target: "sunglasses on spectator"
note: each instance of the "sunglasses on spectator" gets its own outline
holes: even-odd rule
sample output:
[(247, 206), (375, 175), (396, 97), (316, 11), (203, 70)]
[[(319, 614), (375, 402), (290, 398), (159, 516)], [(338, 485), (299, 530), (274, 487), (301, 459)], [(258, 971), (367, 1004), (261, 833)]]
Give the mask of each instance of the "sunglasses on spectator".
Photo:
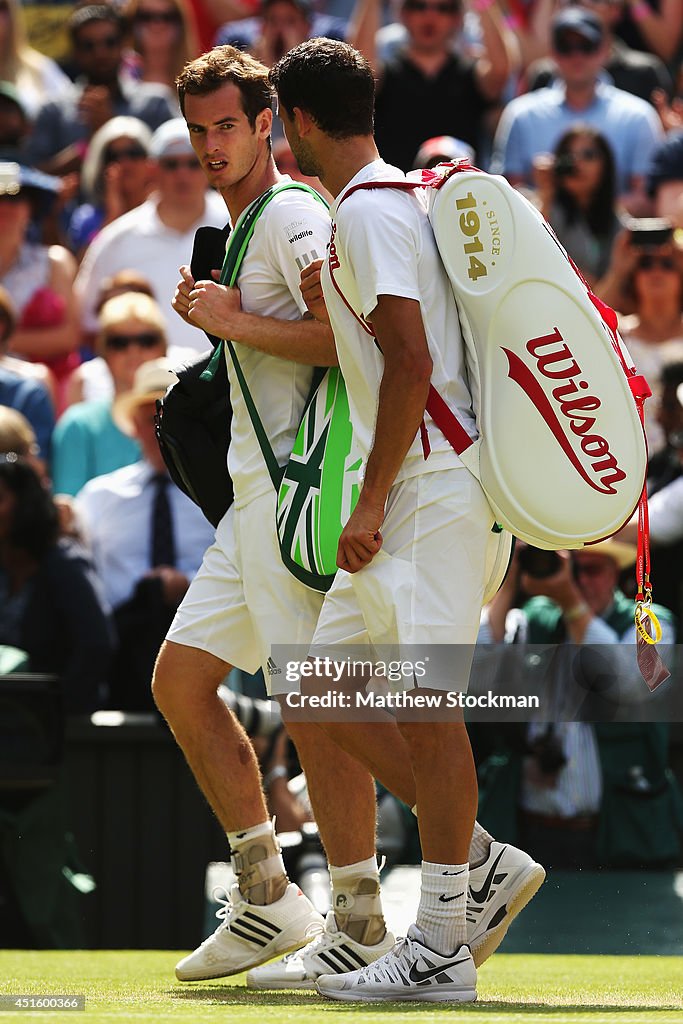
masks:
[(601, 153), (597, 148), (591, 148), (588, 147), (570, 152), (572, 159), (577, 160), (582, 160), (587, 162), (591, 162), (599, 160), (603, 157)]
[(107, 151), (104, 161), (105, 166), (124, 161), (137, 161), (145, 159), (147, 155), (143, 147), (133, 146), (124, 149)]
[(181, 20), (180, 14), (176, 11), (169, 11), (163, 12), (139, 10), (135, 16), (135, 22), (142, 24), (180, 24)]
[(159, 164), (164, 170), (175, 171), (182, 168), (190, 170), (195, 170), (200, 169), (200, 163), (196, 158), (188, 157), (168, 157), (159, 160)]
[(574, 39), (560, 36), (555, 41), (554, 47), (557, 54), (567, 56), (577, 53), (585, 55), (591, 55), (596, 53), (600, 48), (601, 43), (591, 41), (587, 39), (579, 38)]
[(652, 254), (645, 254), (640, 257), (637, 264), (637, 268), (643, 270), (649, 270), (657, 268), (665, 270), (677, 270), (677, 265), (675, 259), (671, 256), (660, 256)]
[(457, 13), (459, 9), (457, 4), (448, 2), (445, 0), (443, 2), (429, 3), (424, 0), (406, 0), (404, 6), (404, 10), (415, 12), (424, 12), (431, 11), (446, 15), (451, 15)]
[(121, 46), (121, 37), (117, 35), (112, 35), (96, 39), (85, 39), (77, 40), (75, 45), (77, 49), (85, 53), (93, 53), (99, 49), (115, 50)]
[(127, 350), (130, 346), (134, 344), (144, 349), (151, 349), (161, 343), (161, 336), (157, 333), (151, 331), (131, 334), (116, 334), (108, 335), (105, 340), (105, 345), (108, 350), (121, 352)]

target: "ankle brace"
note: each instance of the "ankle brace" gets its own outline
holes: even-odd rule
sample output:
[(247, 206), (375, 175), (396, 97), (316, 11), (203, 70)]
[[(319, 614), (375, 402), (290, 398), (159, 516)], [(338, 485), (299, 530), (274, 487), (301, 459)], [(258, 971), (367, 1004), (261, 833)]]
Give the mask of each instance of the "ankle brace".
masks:
[(280, 847), (275, 835), (271, 833), (244, 840), (231, 854), (231, 862), (237, 878), (240, 891), (247, 902), (258, 905), (270, 904), (281, 898), (287, 887), (288, 881), (280, 851)]
[(349, 886), (333, 886), (333, 909), (338, 928), (355, 941), (365, 945), (375, 945), (386, 935), (386, 927), (381, 908), (379, 878), (366, 877), (353, 880)]

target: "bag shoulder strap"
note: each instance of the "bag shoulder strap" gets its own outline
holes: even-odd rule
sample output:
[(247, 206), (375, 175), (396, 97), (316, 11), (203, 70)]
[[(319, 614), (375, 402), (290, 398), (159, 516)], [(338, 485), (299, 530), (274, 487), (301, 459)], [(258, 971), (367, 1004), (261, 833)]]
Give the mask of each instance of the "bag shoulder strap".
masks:
[[(276, 195), (286, 190), (295, 190), (307, 192), (327, 208), (328, 204), (313, 188), (301, 182), (287, 182), (272, 186), (254, 200), (238, 220), (230, 236), (220, 276), (220, 283), (233, 287), (238, 279), (239, 273), (257, 222), (263, 212)], [(226, 338), (226, 344), (245, 403), (274, 488), (278, 491), (284, 470), (279, 466), (251, 393), (232, 341)], [(307, 406), (321, 378), (320, 374), (314, 373), (312, 387), (306, 402)], [(213, 358), (205, 373), (210, 374), (216, 370)], [(222, 346), (217, 346), (213, 357), (223, 357)]]

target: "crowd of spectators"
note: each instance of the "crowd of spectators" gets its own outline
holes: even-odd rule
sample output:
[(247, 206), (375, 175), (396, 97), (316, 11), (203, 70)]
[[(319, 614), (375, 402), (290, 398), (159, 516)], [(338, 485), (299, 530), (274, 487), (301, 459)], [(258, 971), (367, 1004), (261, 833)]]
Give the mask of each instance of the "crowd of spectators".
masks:
[[(228, 216), (223, 201), (207, 186), (178, 107), (173, 81), (184, 63), (210, 46), (230, 42), (270, 65), (296, 43), (318, 34), (347, 39), (365, 53), (377, 76), (376, 134), (381, 155), (403, 171), (463, 155), (481, 168), (503, 174), (537, 205), (597, 294), (614, 305), (639, 367), (657, 386), (646, 425), (660, 489), (676, 483), (683, 464), (683, 428), (666, 425), (683, 413), (671, 376), (683, 353), (683, 0), (397, 0), (391, 5), (367, 0), (134, 0), (73, 4), (67, 24), (68, 51), (57, 60), (29, 46), (19, 0), (0, 0), (0, 402), (26, 419), (0, 431), (13, 438), (0, 465), (0, 626), (3, 642), (30, 649), (40, 628), (54, 646), (52, 658), (37, 648), (32, 666), (63, 674), (70, 709), (85, 712), (110, 705), (134, 711), (151, 707), (147, 684), (154, 650), (211, 536), (191, 503), (167, 488), (152, 429), (153, 400), (171, 378), (170, 368), (207, 347), (205, 336), (173, 314), (170, 304), (180, 265), (188, 262), (198, 225), (224, 226)], [(274, 131), (274, 150), (284, 172), (297, 173), (280, 127)], [(42, 498), (31, 521), (19, 517), (36, 494)], [(683, 604), (671, 587), (673, 612), (681, 616)], [(154, 536), (160, 523), (167, 533), (165, 547)]]

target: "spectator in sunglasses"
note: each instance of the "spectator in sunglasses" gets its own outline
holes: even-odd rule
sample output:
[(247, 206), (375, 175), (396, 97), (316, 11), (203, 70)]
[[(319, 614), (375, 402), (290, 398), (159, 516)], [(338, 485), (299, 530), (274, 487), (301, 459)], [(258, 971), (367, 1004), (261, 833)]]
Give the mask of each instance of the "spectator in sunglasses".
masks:
[(475, 5), (480, 17), (482, 45), (480, 54), (475, 60), (465, 56), (458, 41), (463, 26), (464, 12), (461, 0), (402, 0), (400, 19), (407, 33), (406, 43), (382, 67), (378, 56), (376, 36), (382, 21), (382, 0), (359, 0), (351, 22), (355, 28), (349, 41), (370, 61), (378, 79), (375, 110), (375, 134), (379, 150), (386, 162), (408, 172), (412, 167), (421, 144), (429, 138), (448, 135), (461, 139), (480, 153), (486, 126), (486, 115), (500, 99), (511, 67), (502, 17), (496, 0), (479, 0)]
[(79, 170), (92, 137), (112, 116), (127, 115), (138, 117), (153, 131), (163, 123), (176, 115), (177, 111), (167, 88), (153, 83), (133, 83), (122, 75), (123, 65), (124, 23), (113, 6), (103, 4), (77, 7), (68, 24), (78, 77), (73, 85), (61, 96), (47, 101), (39, 108), (28, 144), (28, 156), (37, 167), (60, 175)]
[(69, 222), (68, 237), (72, 250), (81, 258), (86, 247), (105, 225), (144, 202), (151, 192), (154, 181), (154, 165), (149, 156), (151, 133), (143, 122), (133, 117), (121, 116), (112, 118), (95, 133), (88, 150), (81, 173), (81, 188), (85, 201), (74, 210)]
[(168, 343), (201, 352), (207, 347), (206, 337), (175, 314), (170, 304), (176, 285), (179, 267), (187, 262), (187, 254), (192, 251), (195, 231), (202, 225), (223, 226), (226, 219), (225, 205), (216, 192), (207, 190), (205, 176), (191, 145), (187, 126), (183, 118), (179, 118), (166, 123), (155, 132), (150, 143), (150, 155), (155, 165), (157, 188), (146, 201), (103, 228), (86, 251), (76, 279), (76, 291), (81, 304), (82, 323), (88, 339), (92, 339), (97, 331), (96, 303), (102, 280), (122, 270), (136, 270), (146, 276), (163, 311)]
[(610, 146), (604, 136), (594, 128), (580, 126), (570, 129), (560, 137), (553, 154), (541, 154), (533, 160), (536, 191), (541, 210), (569, 254), (593, 288), (607, 272), (614, 240), (624, 225), (615, 208), (615, 179), (614, 160)]
[[(120, 430), (112, 416), (112, 398), (78, 403), (70, 407), (60, 419), (53, 435), (53, 454), (52, 469), (55, 492), (75, 495), (92, 478), (136, 462), (141, 455), (137, 441)], [(97, 351), (105, 361), (113, 381), (114, 401), (118, 395), (130, 390), (137, 370), (144, 362), (165, 356), (167, 347), (164, 318), (158, 304), (146, 294), (130, 292), (110, 299), (100, 310), (97, 337)]]
[[(622, 0), (580, 0), (579, 6), (593, 13), (600, 21), (603, 27), (607, 49), (604, 66), (613, 86), (653, 103), (653, 93), (661, 94), (669, 100), (673, 94), (673, 82), (666, 64), (655, 54), (633, 49), (625, 41), (614, 35), (614, 28), (621, 16), (626, 5)], [(551, 57), (536, 61), (527, 72), (528, 87), (530, 91), (545, 87), (556, 81), (559, 71), (557, 61)]]
[(608, 50), (608, 43), (603, 24), (592, 12), (573, 6), (560, 11), (552, 21), (552, 41), (553, 55), (558, 67), (558, 77), (553, 85), (516, 98), (505, 108), (496, 132), (491, 170), (504, 174), (513, 185), (533, 185), (533, 161), (538, 154), (552, 152), (563, 133), (577, 124), (587, 124), (601, 131), (614, 152), (618, 198), (633, 216), (645, 216), (650, 204), (645, 192), (645, 178), (652, 152), (664, 133), (658, 115), (650, 104), (605, 82), (602, 73)]
[[(96, 399), (112, 399), (114, 392), (113, 382), (106, 362), (102, 356), (95, 356), (90, 359), (84, 360), (70, 376), (66, 390), (65, 403), (67, 407), (76, 403)], [(105, 303), (110, 299), (128, 292), (140, 292), (155, 300), (151, 285), (145, 275), (133, 270), (123, 270), (103, 280), (97, 298), (95, 311), (98, 316)], [(174, 349), (170, 346), (167, 350), (167, 355), (176, 365), (184, 358), (176, 359)]]
[(175, 81), (185, 64), (200, 54), (193, 11), (185, 0), (129, 0), (123, 11), (125, 19), (131, 30), (133, 50), (125, 56), (128, 70), (137, 81), (158, 83), (168, 88), (172, 101), (176, 103)]
[[(650, 225), (666, 223), (661, 221), (633, 221), (619, 243), (626, 252), (619, 265), (626, 269), (623, 290), (626, 308), (633, 311), (620, 318), (620, 332), (639, 372), (644, 374), (654, 392), (654, 398), (645, 403), (645, 423), (649, 454), (653, 455), (665, 448), (666, 438), (657, 417), (657, 406), (660, 395), (659, 383), (664, 367), (669, 363), (683, 359), (683, 253), (675, 241), (669, 224), (668, 236), (651, 244), (640, 244), (644, 229), (651, 230)], [(666, 236), (666, 228), (660, 228), (661, 232)]]

